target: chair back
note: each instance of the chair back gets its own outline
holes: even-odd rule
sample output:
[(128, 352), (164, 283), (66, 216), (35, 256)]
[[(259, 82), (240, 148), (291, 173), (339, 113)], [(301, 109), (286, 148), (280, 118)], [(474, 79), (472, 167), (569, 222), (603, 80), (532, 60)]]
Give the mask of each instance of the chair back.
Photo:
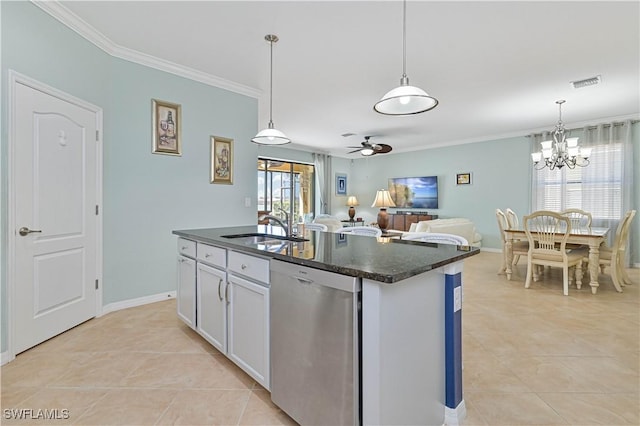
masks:
[(507, 208), (505, 212), (507, 222), (508, 226), (508, 229), (518, 229), (519, 227), (519, 220), (517, 215), (512, 209), (508, 208)]
[[(566, 248), (566, 244), (571, 228), (571, 222), (569, 218), (558, 213), (550, 211), (538, 211), (523, 217), (524, 228), (529, 244), (529, 256), (536, 258), (542, 258), (553, 261), (557, 259), (560, 262), (566, 261), (567, 257)], [(559, 241), (556, 234), (563, 235)]]
[(466, 246), (469, 245), (467, 240), (464, 237), (453, 234), (441, 233), (430, 233), (425, 232), (421, 233), (415, 233), (403, 237), (404, 240), (422, 241), (423, 242), (446, 244), (458, 245), (462, 245)]
[(506, 242), (506, 237), (504, 232), (508, 227), (508, 221), (506, 216), (504, 212), (500, 209), (496, 209), (496, 212), (495, 212), (498, 225), (500, 233), (501, 240), (503, 244)]
[(623, 253), (626, 251), (626, 247), (628, 242), (629, 234), (630, 229), (632, 221), (636, 213), (636, 210), (631, 210), (626, 213), (623, 219), (618, 226), (616, 231), (615, 240), (611, 251), (617, 251)]
[(327, 233), (328, 229), (327, 225), (319, 223), (307, 223), (304, 225), (306, 230), (319, 231), (323, 231)]
[(380, 228), (371, 227), (367, 226), (361, 227), (351, 227), (342, 229), (337, 232), (344, 233), (349, 233), (358, 235), (362, 235), (375, 237), (379, 237), (383, 234)]
[(592, 219), (591, 213), (585, 211), (580, 209), (566, 209), (560, 213), (560, 214), (569, 218), (571, 222), (572, 229), (588, 228), (591, 227)]

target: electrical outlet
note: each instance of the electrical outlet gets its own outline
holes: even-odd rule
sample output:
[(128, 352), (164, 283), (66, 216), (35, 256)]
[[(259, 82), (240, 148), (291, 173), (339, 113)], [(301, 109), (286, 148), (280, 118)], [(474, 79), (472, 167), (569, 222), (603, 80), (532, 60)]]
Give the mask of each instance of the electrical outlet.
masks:
[(461, 294), (461, 287), (459, 286), (454, 288), (454, 296), (453, 300), (454, 304), (454, 312), (461, 310), (462, 297)]
[(247, 207), (251, 207), (251, 198), (249, 197), (245, 197), (244, 202), (244, 206)]

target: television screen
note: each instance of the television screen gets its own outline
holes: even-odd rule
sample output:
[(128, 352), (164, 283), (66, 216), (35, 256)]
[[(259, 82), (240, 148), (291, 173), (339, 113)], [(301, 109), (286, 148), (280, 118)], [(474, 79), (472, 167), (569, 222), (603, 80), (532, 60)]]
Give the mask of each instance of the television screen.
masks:
[(438, 189), (437, 176), (429, 176), (425, 177), (389, 178), (389, 192), (397, 208), (434, 209), (438, 209)]

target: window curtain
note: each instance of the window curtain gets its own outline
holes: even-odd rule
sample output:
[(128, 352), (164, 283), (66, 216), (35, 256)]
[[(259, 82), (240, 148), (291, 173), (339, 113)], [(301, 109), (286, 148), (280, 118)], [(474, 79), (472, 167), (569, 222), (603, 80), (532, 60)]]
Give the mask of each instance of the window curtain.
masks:
[[(533, 169), (531, 182), (532, 210), (539, 210), (543, 209), (559, 211), (569, 208), (578, 208), (591, 212), (593, 217), (592, 227), (609, 227), (608, 242), (612, 245), (618, 224), (627, 211), (631, 209), (634, 204), (632, 188), (633, 180), (633, 146), (631, 138), (631, 120), (620, 123), (609, 123), (584, 127), (578, 145), (592, 148), (590, 164), (585, 167), (577, 167), (573, 170), (566, 168), (551, 170), (545, 168), (538, 170)], [(531, 153), (540, 151), (540, 141), (553, 139), (549, 131), (541, 134), (531, 135)]]
[(315, 171), (317, 178), (317, 185), (319, 205), (319, 214), (330, 214), (331, 206), (330, 188), (331, 188), (330, 172), (331, 164), (331, 156), (326, 154), (314, 153), (313, 155)]

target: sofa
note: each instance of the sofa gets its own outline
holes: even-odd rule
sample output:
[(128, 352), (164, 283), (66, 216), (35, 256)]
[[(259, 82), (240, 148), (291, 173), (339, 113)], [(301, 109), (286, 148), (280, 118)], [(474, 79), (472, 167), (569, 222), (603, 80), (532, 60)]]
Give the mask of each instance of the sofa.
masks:
[(336, 232), (341, 229), (342, 229), (343, 225), (341, 221), (337, 217), (326, 214), (320, 214), (312, 221), (315, 223), (323, 224), (327, 226), (327, 232)]
[(438, 219), (413, 223), (407, 233), (424, 232), (441, 233), (457, 235), (466, 239), (471, 246), (480, 247), (482, 240), (482, 235), (477, 232), (474, 224), (469, 219), (463, 218), (451, 218), (447, 219)]

